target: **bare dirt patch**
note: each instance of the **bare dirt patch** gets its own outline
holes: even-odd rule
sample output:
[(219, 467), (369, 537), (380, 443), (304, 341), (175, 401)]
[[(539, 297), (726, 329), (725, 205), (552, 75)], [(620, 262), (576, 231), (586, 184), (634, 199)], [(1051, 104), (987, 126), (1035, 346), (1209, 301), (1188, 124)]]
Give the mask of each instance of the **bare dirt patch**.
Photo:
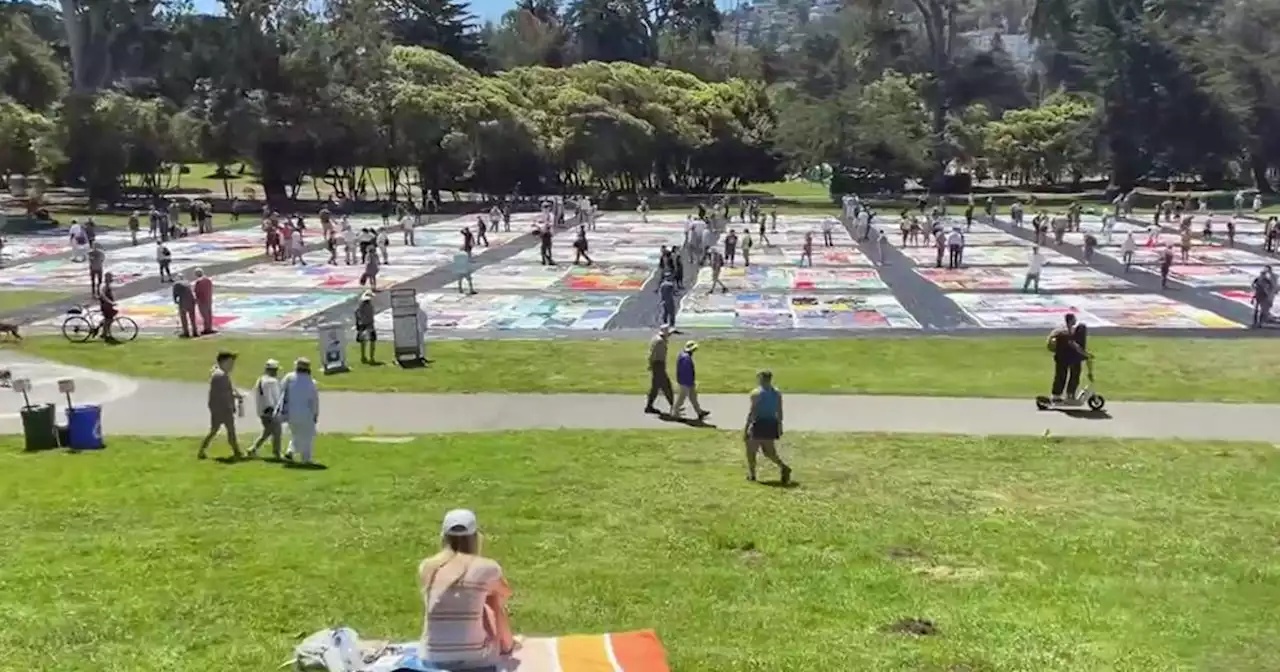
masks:
[(888, 549), (887, 554), (889, 559), (900, 562), (914, 562), (926, 560), (928, 556), (921, 550), (907, 546), (895, 546)]
[(919, 636), (934, 636), (940, 634), (938, 627), (931, 620), (916, 618), (905, 618), (888, 625), (884, 629), (886, 632)]

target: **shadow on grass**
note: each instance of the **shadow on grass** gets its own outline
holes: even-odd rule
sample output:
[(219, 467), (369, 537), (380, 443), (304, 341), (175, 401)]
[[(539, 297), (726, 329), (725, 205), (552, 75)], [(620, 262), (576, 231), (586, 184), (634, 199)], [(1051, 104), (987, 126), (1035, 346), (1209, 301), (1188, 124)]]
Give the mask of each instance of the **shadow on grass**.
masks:
[(327, 470), (328, 466), (318, 463), (304, 463), (288, 461), (284, 461), (284, 468), (288, 469), (306, 471), (320, 471)]
[(774, 480), (761, 481), (757, 481), (759, 485), (767, 487), (783, 489), (794, 489), (800, 487), (800, 482), (793, 480), (784, 483), (784, 482), (779, 479), (772, 479)]
[(705, 419), (689, 418), (679, 416), (675, 416), (668, 413), (663, 413), (658, 416), (661, 421), (672, 423), (681, 424), (689, 427), (709, 429), (718, 429), (718, 426), (712, 423), (708, 423)]

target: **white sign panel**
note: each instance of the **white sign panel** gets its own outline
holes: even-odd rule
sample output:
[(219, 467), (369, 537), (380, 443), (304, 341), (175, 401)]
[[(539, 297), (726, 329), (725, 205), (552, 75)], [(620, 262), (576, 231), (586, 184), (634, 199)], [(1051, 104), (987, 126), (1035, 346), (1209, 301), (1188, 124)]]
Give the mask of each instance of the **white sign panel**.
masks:
[(344, 372), (348, 370), (346, 359), (346, 325), (339, 323), (326, 323), (318, 326), (318, 340), (322, 369), (327, 374)]
[(425, 320), (421, 319), (422, 311), (418, 304), (415, 289), (411, 287), (390, 289), (390, 303), (391, 307), (393, 340), (396, 360), (401, 363), (410, 362), (418, 363), (425, 359), (424, 342)]

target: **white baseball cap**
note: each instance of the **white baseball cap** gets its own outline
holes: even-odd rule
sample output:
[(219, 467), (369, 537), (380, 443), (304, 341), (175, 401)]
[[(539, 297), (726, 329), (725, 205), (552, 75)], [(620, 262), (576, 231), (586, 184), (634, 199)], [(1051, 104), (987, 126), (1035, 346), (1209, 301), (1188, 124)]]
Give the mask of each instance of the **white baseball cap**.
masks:
[(442, 536), (462, 537), (476, 534), (478, 530), (478, 523), (476, 515), (473, 511), (466, 509), (456, 509), (448, 512), (444, 517), (442, 524)]

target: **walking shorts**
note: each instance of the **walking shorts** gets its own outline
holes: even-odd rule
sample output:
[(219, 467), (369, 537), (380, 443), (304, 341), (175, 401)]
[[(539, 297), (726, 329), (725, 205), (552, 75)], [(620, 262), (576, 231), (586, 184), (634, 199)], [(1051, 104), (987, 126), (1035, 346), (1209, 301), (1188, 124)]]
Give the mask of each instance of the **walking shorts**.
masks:
[(778, 440), (781, 436), (781, 431), (779, 423), (775, 420), (767, 419), (756, 419), (751, 426), (750, 435), (752, 439), (759, 440)]

